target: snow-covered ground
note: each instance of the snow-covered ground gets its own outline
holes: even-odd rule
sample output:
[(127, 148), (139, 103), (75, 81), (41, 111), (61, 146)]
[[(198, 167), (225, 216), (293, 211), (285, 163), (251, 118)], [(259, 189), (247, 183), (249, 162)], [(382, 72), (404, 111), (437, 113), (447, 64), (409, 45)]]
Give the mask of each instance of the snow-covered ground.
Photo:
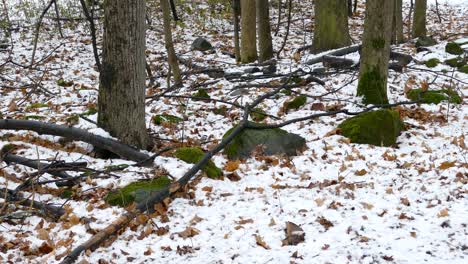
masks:
[[(330, 133), (347, 115), (325, 117), (288, 125), (284, 129), (305, 137), (308, 149), (296, 157), (257, 157), (242, 161), (234, 173), (240, 177), (232, 182), (227, 175), (221, 180), (213, 180), (201, 175), (191, 184), (183, 198), (174, 198), (165, 211), (147, 220), (133, 223), (112, 242), (80, 257), (81, 263), (345, 263), (468, 263), (468, 162), (467, 139), (468, 109), (465, 100), (459, 105), (448, 104), (403, 106), (399, 108), (408, 129), (399, 136), (397, 146), (392, 148), (352, 144), (344, 137)], [(46, 60), (35, 68), (28, 68), (32, 51), (32, 28), (20, 28), (11, 35), (12, 49), (0, 52), (0, 110), (4, 118), (26, 118), (62, 124), (70, 117), (95, 107), (97, 102), (98, 74), (95, 69), (89, 34), (84, 24), (64, 27), (64, 38), (60, 38), (54, 22), (46, 18), (39, 40), (36, 61)], [(37, 186), (31, 194), (34, 199), (66, 207), (67, 215), (57, 222), (30, 214), (30, 210), (6, 206), (0, 197), (0, 263), (57, 263), (72, 249), (89, 239), (95, 231), (105, 227), (125, 211), (121, 208), (108, 206), (102, 199), (111, 188), (123, 186), (133, 181), (167, 173), (177, 180), (192, 166), (169, 155), (156, 158), (153, 168), (130, 167), (113, 175), (119, 177), (88, 178), (75, 187), (71, 199), (60, 198), (63, 190), (52, 184)], [(447, 41), (468, 42), (468, 1), (439, 1), (440, 22), (434, 7), (435, 1), (428, 1), (428, 31), (440, 43), (418, 54), (412, 41), (392, 48), (411, 55), (417, 60), (401, 73), (390, 71), (388, 91), (391, 102), (406, 101), (405, 91), (427, 83), (430, 89), (450, 87), (463, 96), (468, 93), (468, 75), (442, 64), (429, 70), (422, 62), (434, 58), (444, 61), (454, 57), (443, 50)], [(147, 102), (147, 125), (160, 148), (177, 142), (209, 149), (238, 121), (242, 112), (230, 105), (170, 98)], [(232, 25), (218, 8), (213, 19), (181, 12), (183, 21), (174, 32), (175, 49), (181, 58), (192, 59), (198, 65), (222, 68), (229, 72), (245, 69), (220, 51), (231, 50)], [(313, 83), (294, 91), (313, 96), (338, 90), (317, 100), (310, 98), (301, 110), (284, 113), (281, 108), (291, 95), (267, 100), (260, 107), (268, 113), (286, 120), (320, 112), (311, 107), (322, 103), (325, 109), (343, 107), (352, 110), (362, 109), (356, 96), (357, 71), (343, 71), (320, 77), (327, 82), (325, 86)], [(8, 144), (17, 144), (16, 154), (34, 159), (86, 161), (91, 168), (101, 170), (110, 165), (132, 163), (124, 160), (92, 158), (89, 154), (91, 146), (80, 142), (64, 142), (60, 138), (28, 132), (0, 131), (0, 148)], [(296, 4), (290, 37), (278, 63), (278, 72), (287, 73), (299, 69), (308, 71), (314, 68), (303, 63), (311, 56), (305, 51), (299, 60), (293, 55), (297, 48), (311, 43), (312, 9), (308, 0)], [(177, 95), (192, 95), (202, 83), (217, 82), (205, 86), (211, 97), (243, 104), (250, 102), (269, 88), (246, 89), (239, 93), (230, 92), (242, 83), (200, 75), (189, 75)], [(153, 8), (152, 25), (147, 34), (148, 61), (155, 75), (167, 73), (160, 17)], [(34, 171), (21, 166), (0, 164), (0, 188), (14, 189)], [(282, 246), (287, 222), (293, 222), (305, 231), (305, 242), (292, 246)], [(150, 121), (153, 116), (162, 112), (182, 117), (186, 121), (176, 126), (157, 126)], [(28, 16), (18, 4), (30, 1), (9, 1), (13, 25), (28, 25)], [(198, 36), (207, 37), (215, 47), (215, 53), (190, 52), (190, 43)], [(358, 14), (349, 21), (352, 39), (358, 43), (362, 34), (363, 8), (361, 0)], [(75, 126), (102, 135), (106, 133), (81, 117)], [(160, 77), (147, 94), (157, 94), (167, 87), (166, 77)], [(281, 46), (285, 32), (284, 23), (274, 41), (275, 51)], [(212, 159), (221, 169), (227, 164), (227, 157), (219, 154)], [(209, 13), (208, 7), (194, 4), (192, 11)], [(74, 82), (70, 87), (57, 86), (58, 79)], [(216, 114), (214, 109), (224, 105), (228, 108), (225, 115)], [(408, 13), (409, 1), (405, 1), (405, 19)], [(263, 79), (252, 83), (265, 83), (273, 80)], [(274, 123), (279, 121), (269, 118), (265, 122)], [(358, 59), (358, 53), (347, 56)], [(96, 114), (87, 117), (96, 121)], [(42, 180), (53, 179), (48, 174)], [(23, 219), (13, 219), (25, 215)]]

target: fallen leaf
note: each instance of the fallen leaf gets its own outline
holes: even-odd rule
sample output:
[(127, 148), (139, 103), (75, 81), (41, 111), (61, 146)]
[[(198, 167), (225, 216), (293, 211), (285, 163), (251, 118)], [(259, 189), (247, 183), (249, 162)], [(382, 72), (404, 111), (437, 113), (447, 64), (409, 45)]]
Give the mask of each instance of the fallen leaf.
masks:
[(192, 227), (187, 227), (185, 230), (177, 233), (180, 237), (185, 238), (193, 237), (199, 234), (201, 232), (197, 229)]
[(299, 226), (291, 222), (286, 222), (286, 227), (285, 229), (286, 237), (282, 242), (283, 246), (290, 245), (296, 245), (305, 241), (305, 233), (303, 229)]
[(238, 169), (241, 162), (239, 161), (241, 160), (236, 160), (234, 161), (228, 161), (224, 167), (224, 171), (225, 170), (229, 172), (232, 172)]
[(438, 168), (442, 170), (444, 170), (449, 168), (454, 167), (456, 162), (454, 161), (455, 162), (451, 162), (445, 161), (447, 162), (442, 162), (441, 165), (440, 164)]
[(255, 236), (256, 244), (268, 250), (271, 249), (266, 243), (260, 235), (256, 234), (253, 236)]
[(324, 217), (323, 216), (316, 218), (316, 222), (318, 222), (320, 224), (327, 230), (335, 225), (330, 221)]
[(357, 176), (363, 176), (368, 173), (367, 172), (365, 169), (363, 169), (361, 170), (355, 171), (354, 175), (355, 174)]
[(445, 208), (440, 211), (439, 212), (437, 216), (440, 218), (444, 217), (448, 217), (449, 215), (449, 210), (446, 208)]

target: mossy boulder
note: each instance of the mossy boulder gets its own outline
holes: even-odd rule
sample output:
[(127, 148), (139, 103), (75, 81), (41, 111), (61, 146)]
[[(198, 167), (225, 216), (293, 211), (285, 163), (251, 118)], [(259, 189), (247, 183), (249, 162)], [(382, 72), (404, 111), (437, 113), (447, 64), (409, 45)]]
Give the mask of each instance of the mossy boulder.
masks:
[(208, 98), (210, 98), (210, 97), (206, 90), (204, 89), (199, 89), (199, 90), (191, 96), (195, 97)]
[(424, 36), (426, 37), (419, 37), (416, 42), (416, 47), (425, 47), (432, 46), (437, 44), (437, 40), (436, 42), (432, 37)]
[(192, 42), (191, 47), (192, 50), (205, 51), (211, 50), (213, 47), (211, 43), (206, 39), (202, 37), (198, 37)]
[(259, 108), (255, 108), (250, 114), (251, 119), (257, 122), (263, 121), (267, 116), (265, 111), (263, 109)]
[[(228, 157), (229, 159), (248, 158), (250, 157), (252, 151), (254, 150), (259, 146), (263, 146), (263, 154), (267, 155), (282, 154), (290, 156), (296, 155), (300, 150), (306, 148), (305, 139), (300, 136), (278, 128), (273, 129), (245, 129), (240, 133), (225, 147), (224, 152)], [(234, 128), (232, 128), (226, 132), (223, 138), (228, 137)]]
[(440, 62), (440, 60), (436, 58), (434, 58), (427, 60), (425, 63), (426, 67), (431, 68), (433, 68), (437, 66)]
[(154, 124), (159, 125), (163, 124), (164, 123), (176, 124), (182, 121), (183, 121), (183, 119), (179, 117), (172, 115), (164, 114), (160, 114), (162, 115), (157, 115), (153, 116), (152, 120)]
[[(183, 147), (185, 148), (180, 148), (175, 151), (174, 156), (188, 163), (194, 164), (199, 162), (203, 157), (205, 155), (204, 151), (197, 147)], [(222, 170), (217, 167), (216, 166), (212, 160), (209, 160), (207, 164), (202, 168), (202, 171), (206, 173), (206, 175), (210, 178), (218, 178), (222, 176), (223, 174)]]
[(171, 182), (168, 177), (163, 176), (158, 178), (147, 181), (148, 180), (134, 182), (129, 184), (122, 188), (117, 190), (110, 191), (105, 198), (106, 202), (107, 202), (111, 205), (116, 205), (124, 207), (129, 205), (134, 202), (138, 203), (143, 201), (149, 198), (152, 193), (162, 189), (168, 186)]
[(307, 98), (305, 95), (301, 95), (297, 97), (296, 97), (292, 100), (285, 103), (284, 106), (285, 111), (287, 112), (291, 110), (297, 110), (306, 104)]
[(466, 63), (466, 62), (463, 58), (459, 57), (458, 57), (450, 59), (446, 60), (445, 59), (445, 64), (446, 64), (452, 67), (457, 68), (462, 67), (467, 64)]
[(459, 104), (462, 102), (462, 98), (454, 91), (450, 89), (432, 90), (428, 90), (423, 92), (422, 89), (415, 89), (408, 91), (407, 96), (409, 99), (414, 101), (421, 100), (422, 103), (431, 104), (438, 104), (443, 101), (448, 101), (451, 103)]
[(460, 67), (459, 66), (458, 71), (459, 71), (463, 73), (468, 74), (468, 65), (465, 65)]
[(75, 83), (72, 81), (65, 81), (65, 80), (61, 78), (62, 79), (57, 80), (56, 84), (59, 86), (64, 87), (69, 87), (73, 85)]
[(399, 114), (397, 111), (385, 109), (364, 113), (348, 119), (343, 122), (337, 127), (341, 129), (342, 135), (350, 139), (352, 143), (367, 144), (378, 146), (390, 146), (394, 145), (401, 131), (404, 130), (404, 125), (400, 118)]
[(460, 44), (454, 42), (450, 42), (446, 44), (445, 51), (448, 53), (455, 55), (460, 55), (464, 53), (464, 51)]

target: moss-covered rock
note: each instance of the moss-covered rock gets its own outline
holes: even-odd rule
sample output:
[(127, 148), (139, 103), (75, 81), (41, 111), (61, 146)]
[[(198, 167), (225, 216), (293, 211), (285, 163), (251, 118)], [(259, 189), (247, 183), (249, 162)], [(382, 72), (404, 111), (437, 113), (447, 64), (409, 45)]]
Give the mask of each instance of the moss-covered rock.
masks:
[(210, 97), (206, 90), (204, 89), (199, 89), (199, 90), (191, 96), (195, 97), (208, 98), (210, 98)]
[(160, 114), (162, 115), (157, 115), (153, 116), (152, 120), (154, 124), (159, 125), (166, 123), (175, 124), (180, 122), (184, 120), (183, 119), (179, 117), (172, 115), (164, 114)]
[(448, 101), (451, 103), (460, 104), (462, 101), (461, 97), (454, 91), (450, 89), (432, 90), (428, 90), (424, 92), (420, 89), (413, 89), (413, 90), (408, 91), (407, 96), (409, 99), (414, 101), (421, 100), (422, 103), (431, 104), (438, 104), (443, 101)]
[(255, 108), (250, 114), (251, 119), (257, 122), (263, 121), (267, 116), (265, 111), (263, 109), (259, 108)]
[(168, 177), (163, 176), (158, 178), (147, 181), (140, 181), (134, 182), (120, 189), (116, 190), (110, 191), (105, 198), (106, 202), (107, 202), (111, 205), (116, 205), (124, 207), (129, 205), (134, 202), (138, 203), (145, 200), (149, 198), (152, 193), (162, 189), (170, 184), (171, 182)]
[(465, 65), (466, 65), (466, 61), (462, 58), (460, 57), (456, 57), (451, 59), (445, 60), (445, 64), (446, 64), (452, 67), (457, 68), (461, 67)]
[(301, 95), (294, 98), (294, 99), (285, 103), (284, 108), (286, 112), (290, 111), (291, 110), (297, 110), (306, 104), (307, 98), (305, 95)]
[(468, 74), (468, 65), (465, 65), (460, 67), (459, 66), (458, 71), (459, 71), (463, 73)]
[(431, 68), (433, 68), (437, 66), (440, 62), (440, 60), (436, 58), (434, 58), (427, 60), (425, 63), (426, 67)]
[(446, 52), (455, 55), (460, 55), (464, 53), (464, 51), (461, 46), (460, 44), (454, 42), (450, 42), (446, 44), (445, 50)]
[[(263, 146), (264, 155), (285, 154), (289, 156), (296, 155), (298, 151), (306, 147), (305, 139), (296, 134), (290, 133), (277, 127), (276, 129), (245, 129), (240, 133), (225, 147), (224, 152), (228, 157), (230, 159), (246, 158), (250, 157), (251, 152), (259, 146)], [(228, 136), (234, 128), (232, 128), (226, 132), (223, 138)]]
[(397, 138), (402, 130), (404, 130), (404, 125), (401, 120), (398, 112), (396, 111), (385, 109), (364, 113), (348, 119), (343, 122), (337, 127), (341, 129), (342, 135), (350, 139), (352, 143), (369, 144), (377, 146), (390, 146), (395, 144)]
[[(185, 148), (180, 148), (175, 151), (174, 156), (188, 163), (194, 164), (198, 162), (202, 159), (205, 154), (204, 151), (197, 147), (183, 147)], [(213, 178), (218, 178), (222, 176), (223, 174), (222, 170), (217, 167), (216, 166), (212, 160), (209, 160), (207, 164), (202, 168), (202, 171), (204, 171), (208, 177)]]
[(435, 45), (438, 43), (431, 37), (426, 36), (424, 37), (419, 37), (416, 42), (416, 47), (426, 47)]
[(72, 81), (65, 81), (65, 80), (61, 78), (62, 79), (57, 80), (57, 82), (56, 82), (58, 86), (65, 87), (69, 87), (73, 85), (75, 83)]

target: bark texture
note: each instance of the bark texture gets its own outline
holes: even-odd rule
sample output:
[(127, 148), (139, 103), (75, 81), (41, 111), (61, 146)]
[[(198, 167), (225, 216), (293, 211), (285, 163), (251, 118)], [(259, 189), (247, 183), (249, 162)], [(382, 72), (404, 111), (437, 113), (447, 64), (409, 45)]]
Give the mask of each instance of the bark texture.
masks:
[(258, 57), (257, 53), (256, 36), (256, 4), (254, 0), (241, 0), (241, 59), (242, 63), (247, 63), (254, 62)]
[(348, 28), (348, 19), (347, 0), (315, 0), (315, 24), (312, 51), (316, 53), (328, 50), (340, 48), (351, 44)]
[(168, 0), (161, 0), (161, 7), (163, 15), (163, 25), (164, 31), (165, 45), (168, 55), (168, 62), (174, 77), (174, 82), (179, 85), (182, 81), (181, 72), (176, 54), (174, 48), (172, 36), (171, 23), (169, 4)]
[(426, 22), (426, 20), (427, 0), (416, 0), (415, 3), (413, 22), (412, 34), (413, 38), (424, 37), (427, 35)]
[(404, 42), (403, 25), (402, 4), (402, 0), (393, 0), (395, 1), (394, 6), (393, 20), (392, 29), (392, 44), (397, 44), (402, 43)]
[(145, 21), (145, 1), (141, 0), (105, 0), (104, 6), (103, 62), (100, 77), (100, 85), (98, 103), (98, 125), (109, 132), (113, 136), (119, 138), (122, 142), (145, 149), (150, 141), (146, 130), (145, 119)]
[(233, 0), (232, 3), (232, 9), (234, 28), (234, 47), (236, 62), (241, 62), (240, 44), (239, 39), (240, 23), (239, 19), (241, 14), (241, 9), (240, 4), (241, 6), (240, 0)]
[(389, 0), (383, 1), (367, 0), (365, 17), (363, 41), (361, 55), (359, 81), (357, 94), (364, 97), (362, 101), (366, 104), (388, 104), (387, 91), (387, 87), (388, 69), (390, 53), (390, 45), (392, 30), (392, 24), (394, 1)]
[(259, 61), (262, 62), (271, 59), (273, 56), (273, 50), (271, 32), (270, 22), (269, 7), (269, 0), (256, 0), (256, 9), (258, 37), (259, 51)]

